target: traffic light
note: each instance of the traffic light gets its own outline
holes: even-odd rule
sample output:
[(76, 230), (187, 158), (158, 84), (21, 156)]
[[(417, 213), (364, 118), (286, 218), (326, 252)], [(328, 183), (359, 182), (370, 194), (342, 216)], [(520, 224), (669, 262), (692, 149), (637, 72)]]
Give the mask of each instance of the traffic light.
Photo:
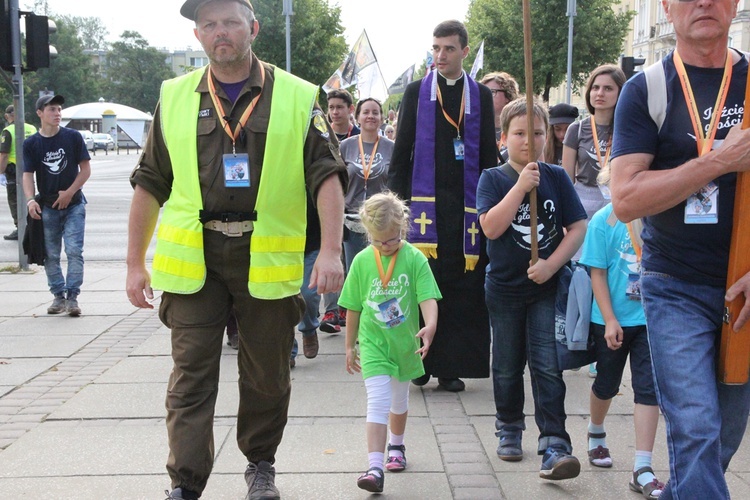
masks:
[(13, 72), (11, 33), (9, 9), (7, 0), (0, 0), (0, 67), (4, 70)]
[(626, 56), (621, 57), (621, 68), (625, 74), (626, 78), (629, 79), (634, 75), (636, 67), (641, 66), (646, 62), (645, 58)]
[(28, 71), (35, 71), (40, 68), (48, 68), (50, 65), (50, 58), (56, 57), (57, 53), (56, 49), (49, 44), (49, 35), (57, 31), (56, 24), (45, 16), (30, 14), (26, 14), (26, 64), (24, 69)]

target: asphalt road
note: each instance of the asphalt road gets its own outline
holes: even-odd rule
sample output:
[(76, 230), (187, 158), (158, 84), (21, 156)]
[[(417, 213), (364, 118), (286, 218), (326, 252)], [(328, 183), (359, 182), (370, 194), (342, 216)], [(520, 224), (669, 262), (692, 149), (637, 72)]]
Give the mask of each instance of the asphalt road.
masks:
[[(88, 201), (87, 210), (86, 231), (84, 247), (84, 257), (87, 262), (96, 261), (124, 261), (126, 256), (127, 240), (127, 222), (132, 192), (128, 178), (139, 157), (133, 150), (130, 154), (117, 154), (110, 152), (107, 156), (101, 150), (91, 159), (92, 175), (83, 188), (84, 193)], [(7, 203), (7, 194), (5, 189), (0, 189), (0, 235), (11, 233), (13, 227)], [(0, 239), (0, 263), (7, 265), (19, 262), (18, 246), (13, 242)], [(149, 256), (153, 253), (153, 243)]]

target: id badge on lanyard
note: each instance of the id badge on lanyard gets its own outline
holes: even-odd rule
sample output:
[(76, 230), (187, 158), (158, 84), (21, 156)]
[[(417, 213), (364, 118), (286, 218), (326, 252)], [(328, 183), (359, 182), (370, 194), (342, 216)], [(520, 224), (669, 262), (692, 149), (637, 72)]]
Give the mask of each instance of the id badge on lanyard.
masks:
[(222, 162), (223, 166), (225, 185), (226, 188), (246, 188), (251, 186), (250, 180), (249, 157), (247, 153), (238, 153), (236, 154), (231, 153), (224, 154)]

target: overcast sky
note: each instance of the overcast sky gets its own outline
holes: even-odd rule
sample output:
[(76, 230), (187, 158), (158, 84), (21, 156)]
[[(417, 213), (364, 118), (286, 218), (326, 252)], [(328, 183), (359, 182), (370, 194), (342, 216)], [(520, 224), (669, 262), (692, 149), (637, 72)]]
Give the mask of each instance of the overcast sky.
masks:
[[(365, 28), (388, 86), (410, 65), (423, 60), (432, 43), (432, 29), (440, 22), (447, 19), (465, 20), (469, 0), (328, 0), (331, 5), (341, 5), (341, 18), (348, 44), (352, 45)], [(138, 31), (152, 46), (174, 48), (200, 47), (192, 32), (193, 23), (178, 14), (183, 0), (127, 0), (123, 1), (91, 0), (47, 0), (51, 10), (56, 13), (80, 16), (99, 17), (110, 32), (110, 41), (116, 41), (125, 29)], [(21, 7), (31, 8), (33, 0), (20, 0)], [(263, 37), (262, 24), (264, 20), (260, 19), (261, 29), (259, 36)], [(282, 0), (277, 0), (281, 11)]]

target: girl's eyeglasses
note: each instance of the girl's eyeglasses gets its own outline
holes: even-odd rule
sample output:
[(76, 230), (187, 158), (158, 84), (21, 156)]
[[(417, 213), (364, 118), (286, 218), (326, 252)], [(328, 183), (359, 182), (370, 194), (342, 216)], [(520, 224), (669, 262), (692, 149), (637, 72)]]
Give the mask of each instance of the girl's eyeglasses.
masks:
[(400, 243), (402, 239), (401, 237), (396, 237), (385, 241), (373, 240), (375, 239), (371, 240), (371, 242), (374, 246), (379, 247), (388, 246), (392, 246), (396, 245)]

